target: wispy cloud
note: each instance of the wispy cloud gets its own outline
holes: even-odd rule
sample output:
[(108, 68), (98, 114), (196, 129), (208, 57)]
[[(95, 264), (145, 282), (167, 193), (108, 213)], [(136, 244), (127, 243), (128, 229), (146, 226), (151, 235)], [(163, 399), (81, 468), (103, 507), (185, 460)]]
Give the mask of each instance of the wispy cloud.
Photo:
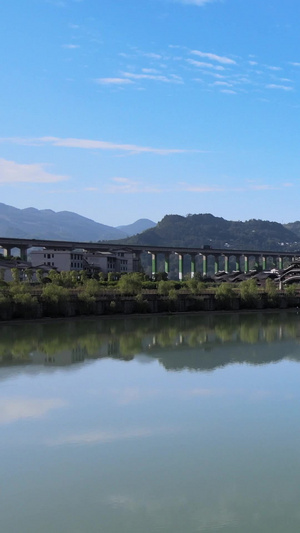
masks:
[(237, 92), (233, 90), (229, 89), (221, 89), (221, 92), (227, 94), (237, 94)]
[(285, 91), (292, 91), (293, 89), (293, 87), (284, 85), (276, 84), (269, 84), (265, 86), (267, 87), (265, 88), (270, 89), (277, 89)]
[(4, 159), (0, 159), (0, 184), (27, 183), (53, 183), (69, 179), (67, 176), (51, 174), (44, 169), (45, 165), (37, 163), (33, 164), (23, 164), (17, 163), (13, 161), (9, 161)]
[(212, 63), (202, 62), (189, 58), (186, 61), (191, 64), (200, 68), (206, 68), (220, 71), (224, 71), (226, 69), (222, 66), (213, 64)]
[(277, 66), (273, 66), (265, 65), (265, 66), (268, 70), (275, 71), (281, 71), (282, 69), (282, 68)]
[(132, 80), (150, 80), (162, 82), (167, 83), (172, 83), (179, 84), (183, 83), (182, 78), (176, 75), (172, 75), (168, 76), (157, 74), (151, 74), (145, 73), (137, 74), (128, 72), (124, 72), (123, 75), (127, 78), (131, 79)]
[(128, 179), (128, 178), (119, 177), (115, 177), (110, 180), (114, 183), (106, 188), (106, 192), (113, 194), (126, 194), (149, 193), (159, 193), (163, 192), (162, 189), (146, 184), (146, 185), (138, 181)]
[(228, 82), (224, 81), (216, 81), (211, 84), (215, 86), (228, 87), (232, 87), (232, 84)]
[(80, 48), (80, 45), (72, 44), (66, 44), (62, 45), (63, 48), (68, 49), (76, 49)]
[(127, 78), (99, 78), (95, 80), (97, 84), (104, 85), (109, 85), (118, 86), (131, 84), (134, 82), (133, 81)]
[[(37, 146), (49, 145), (57, 147), (73, 148), (77, 148), (93, 150), (118, 151), (128, 152), (132, 154), (150, 153), (160, 155), (165, 155), (185, 153), (205, 153), (205, 151), (173, 148), (157, 148), (141, 146), (129, 144), (119, 144), (103, 141), (84, 139), (50, 137), (43, 137), (39, 138), (0, 138), (0, 143), (7, 143), (5, 142), (27, 146)], [(59, 179), (66, 179), (65, 177), (59, 176)], [(55, 181), (59, 181), (57, 178)]]
[(211, 53), (204, 52), (196, 50), (192, 50), (191, 53), (200, 57), (209, 59), (210, 61), (214, 61), (218, 62), (222, 64), (236, 64), (236, 61), (227, 57), (223, 56), (221, 56)]
[(155, 53), (150, 53), (144, 52), (141, 54), (145, 57), (147, 57), (151, 59), (160, 59), (163, 57), (159, 54)]

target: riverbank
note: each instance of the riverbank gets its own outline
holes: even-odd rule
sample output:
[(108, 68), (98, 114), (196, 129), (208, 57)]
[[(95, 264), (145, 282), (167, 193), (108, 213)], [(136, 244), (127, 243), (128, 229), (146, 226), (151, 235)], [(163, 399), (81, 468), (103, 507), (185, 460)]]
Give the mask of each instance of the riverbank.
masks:
[(22, 301), (8, 299), (0, 302), (0, 319), (1, 323), (13, 321), (55, 319), (87, 317), (101, 317), (141, 315), (204, 313), (244, 311), (252, 311), (294, 309), (300, 306), (300, 295), (289, 296), (284, 293), (277, 292), (272, 298), (265, 292), (261, 292), (257, 298), (246, 301), (242, 299), (240, 295), (232, 294), (225, 298), (218, 298), (218, 294), (207, 292), (195, 295), (182, 293), (179, 292), (171, 297), (158, 294), (141, 293), (135, 296), (110, 293), (86, 300), (82, 299), (79, 294), (72, 293), (62, 299), (44, 300), (42, 293)]

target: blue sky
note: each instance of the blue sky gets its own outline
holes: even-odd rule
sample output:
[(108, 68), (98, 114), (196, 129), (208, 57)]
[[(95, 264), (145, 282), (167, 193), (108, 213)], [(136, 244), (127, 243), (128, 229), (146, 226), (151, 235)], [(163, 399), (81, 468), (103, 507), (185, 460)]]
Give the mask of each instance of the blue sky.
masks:
[(209, 213), (236, 221), (257, 218), (286, 222), (299, 220), (300, 165), (299, 150), (300, 37), (299, 30), (300, 4), (297, 0), (163, 0), (12, 0), (0, 3), (1, 72), (0, 95), (0, 202), (22, 208), (32, 206), (39, 209), (70, 210), (112, 226), (130, 223), (139, 218), (148, 218), (157, 221), (167, 214)]

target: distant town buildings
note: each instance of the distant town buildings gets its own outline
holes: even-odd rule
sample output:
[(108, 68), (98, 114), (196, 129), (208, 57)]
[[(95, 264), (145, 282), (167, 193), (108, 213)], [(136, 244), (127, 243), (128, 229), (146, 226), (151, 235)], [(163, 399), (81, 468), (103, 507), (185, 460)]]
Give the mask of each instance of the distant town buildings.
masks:
[(132, 272), (138, 272), (140, 269), (140, 262), (138, 254), (125, 250), (120, 249), (114, 252), (87, 252), (80, 250), (67, 250), (43, 249), (45, 250), (32, 251), (30, 255), (32, 267), (35, 268), (46, 266), (60, 271), (68, 271), (72, 270), (77, 271), (86, 270), (91, 274), (102, 273), (106, 275), (111, 272), (125, 273)]

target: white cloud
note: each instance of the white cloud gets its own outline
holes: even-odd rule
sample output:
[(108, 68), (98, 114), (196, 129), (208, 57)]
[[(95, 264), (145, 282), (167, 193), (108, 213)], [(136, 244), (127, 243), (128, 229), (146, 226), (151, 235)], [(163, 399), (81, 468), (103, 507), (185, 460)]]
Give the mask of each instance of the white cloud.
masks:
[(181, 78), (178, 76), (172, 75), (169, 77), (163, 75), (155, 74), (148, 74), (144, 73), (140, 74), (136, 74), (128, 72), (124, 72), (123, 75), (127, 78), (129, 78), (135, 80), (150, 80), (162, 82), (167, 83), (183, 83)]
[(112, 194), (127, 194), (148, 193), (159, 193), (163, 191), (160, 188), (142, 184), (138, 181), (131, 180), (127, 178), (117, 177), (110, 179), (116, 184), (107, 187), (106, 192)]
[(215, 83), (214, 81), (212, 85), (217, 86), (232, 87), (232, 84), (224, 81), (216, 81)]
[(145, 57), (147, 57), (151, 59), (160, 59), (163, 57), (159, 54), (153, 53), (143, 53), (141, 54)]
[(68, 49), (76, 49), (80, 48), (80, 45), (70, 44), (66, 44), (62, 45), (63, 48)]
[(221, 92), (227, 94), (237, 94), (237, 92), (233, 90), (227, 89), (222, 89)]
[(265, 86), (267, 87), (265, 88), (272, 89), (277, 89), (285, 91), (291, 91), (294, 89), (290, 86), (288, 86), (277, 84), (269, 84)]
[(97, 84), (104, 85), (122, 85), (131, 84), (134, 82), (129, 79), (125, 78), (99, 78), (95, 80)]
[[(0, 143), (8, 142), (28, 146), (37, 146), (49, 145), (57, 147), (73, 148), (77, 148), (95, 150), (122, 151), (128, 152), (132, 154), (150, 153), (160, 155), (165, 155), (185, 153), (204, 153), (204, 151), (172, 148), (166, 149), (140, 146), (128, 144), (118, 144), (109, 142), (85, 139), (48, 137), (43, 137), (39, 138), (0, 138)], [(48, 175), (49, 181), (58, 181), (62, 179), (66, 179), (66, 177), (60, 176), (55, 177), (50, 174)], [(51, 176), (56, 179), (50, 180)], [(34, 167), (37, 165), (28, 165)], [(45, 181), (47, 176), (46, 175), (44, 181)]]
[(192, 50), (191, 53), (200, 57), (209, 59), (209, 60), (218, 62), (224, 64), (236, 64), (236, 60), (235, 62), (234, 60), (224, 56), (220, 56), (212, 53), (207, 53), (196, 50)]
[(20, 164), (13, 161), (9, 161), (4, 159), (0, 159), (0, 184), (27, 183), (53, 183), (69, 179), (67, 176), (51, 174), (44, 169), (45, 165), (37, 163), (33, 164)]
[(142, 68), (142, 72), (148, 74), (157, 74), (158, 72), (158, 70), (157, 69), (149, 68)]
[(280, 67), (275, 66), (271, 66), (265, 65), (267, 69), (274, 71), (279, 71), (283, 69)]
[(210, 63), (202, 62), (188, 58), (187, 61), (189, 63), (200, 68), (206, 68), (221, 71), (225, 70), (223, 66), (215, 65)]

